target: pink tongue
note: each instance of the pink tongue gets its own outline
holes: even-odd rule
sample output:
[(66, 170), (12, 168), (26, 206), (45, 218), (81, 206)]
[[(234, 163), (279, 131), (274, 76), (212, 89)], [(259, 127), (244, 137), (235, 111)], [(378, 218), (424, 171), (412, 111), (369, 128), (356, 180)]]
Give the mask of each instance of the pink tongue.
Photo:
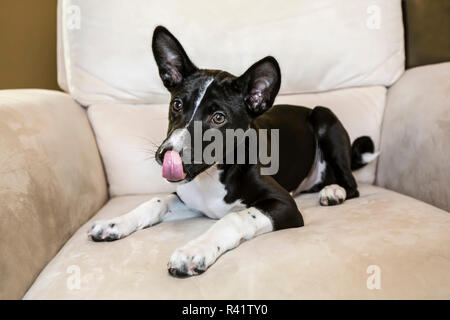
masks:
[(182, 161), (180, 156), (178, 152), (172, 151), (170, 150), (165, 152), (164, 157), (162, 173), (163, 177), (170, 181), (177, 181), (181, 180), (185, 178), (185, 174), (183, 170)]

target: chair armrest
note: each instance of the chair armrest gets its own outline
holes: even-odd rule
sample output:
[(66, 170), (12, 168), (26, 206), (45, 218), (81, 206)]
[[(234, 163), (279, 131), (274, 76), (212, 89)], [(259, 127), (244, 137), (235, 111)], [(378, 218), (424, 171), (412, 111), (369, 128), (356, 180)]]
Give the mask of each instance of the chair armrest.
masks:
[(43, 90), (0, 90), (0, 278), (0, 299), (12, 299), (21, 298), (41, 270), (55, 255), (68, 238), (103, 205), (107, 198), (106, 183), (101, 161), (93, 133), (85, 112), (70, 96), (62, 92)]
[(377, 173), (377, 184), (430, 203), (445, 210), (450, 211), (450, 62), (424, 66), (408, 70), (388, 91), (386, 108), (383, 121), (381, 143), (381, 151)]

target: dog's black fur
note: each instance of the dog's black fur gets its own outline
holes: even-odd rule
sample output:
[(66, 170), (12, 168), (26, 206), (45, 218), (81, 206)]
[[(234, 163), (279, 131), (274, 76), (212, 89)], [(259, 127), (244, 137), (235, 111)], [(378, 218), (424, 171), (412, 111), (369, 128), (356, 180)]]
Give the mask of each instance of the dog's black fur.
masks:
[[(121, 216), (108, 220), (95, 221), (87, 235), (94, 241), (110, 241), (120, 239), (136, 231), (160, 222), (167, 213), (176, 210), (178, 206), (199, 211), (212, 218), (219, 219), (206, 233), (174, 251), (168, 263), (168, 270), (171, 275), (180, 277), (196, 275), (205, 271), (222, 254), (236, 247), (243, 240), (248, 240), (263, 233), (288, 228), (304, 226), (304, 221), (291, 194), (320, 191), (320, 205), (335, 205), (360, 195), (351, 171), (360, 168), (376, 157), (372, 140), (368, 137), (360, 137), (351, 145), (347, 132), (332, 111), (325, 107), (308, 108), (299, 106), (285, 105), (272, 106), (280, 88), (281, 74), (277, 61), (272, 57), (267, 57), (257, 62), (238, 78), (224, 71), (199, 69), (193, 64), (176, 38), (164, 27), (159, 26), (154, 31), (152, 47), (161, 78), (171, 97), (167, 137), (156, 151), (155, 158), (163, 167), (163, 175), (169, 180), (185, 180), (177, 186), (177, 196), (169, 195), (153, 198)], [(271, 154), (278, 152), (278, 171), (271, 176), (261, 174), (264, 164), (250, 162), (249, 140), (240, 140), (240, 145), (245, 147), (246, 162), (231, 164), (227, 161), (217, 161), (214, 165), (203, 162), (195, 163), (195, 153), (209, 146), (202, 142), (201, 149), (191, 150), (195, 143), (185, 139), (195, 139), (194, 128), (200, 124), (203, 132), (212, 128), (220, 131), (223, 138), (226, 129), (246, 131), (251, 127), (262, 134), (263, 130), (278, 129), (278, 150), (268, 150)], [(243, 150), (231, 148), (235, 157), (241, 157), (236, 153)], [(229, 154), (229, 150), (223, 150), (222, 155)], [(268, 140), (267, 148), (273, 144)]]
[[(280, 135), (280, 164), (278, 173), (272, 176), (260, 175), (260, 164), (220, 164), (219, 168), (223, 170), (220, 178), (227, 191), (225, 202), (231, 203), (239, 199), (249, 207), (255, 207), (270, 216), (274, 225), (274, 230), (303, 226), (303, 219), (290, 193), (295, 190), (306, 177), (310, 171), (316, 156), (316, 149), (319, 148), (326, 163), (326, 169), (320, 182), (304, 192), (316, 192), (331, 184), (337, 184), (345, 189), (348, 199), (360, 196), (351, 170), (361, 168), (364, 164), (360, 154), (374, 151), (372, 140), (368, 137), (357, 138), (352, 148), (347, 132), (339, 120), (330, 109), (321, 106), (310, 109), (305, 107), (286, 105), (278, 105), (272, 106), (280, 87), (281, 75), (277, 61), (272, 57), (267, 57), (257, 62), (238, 78), (224, 71), (199, 69), (193, 64), (176, 38), (164, 27), (160, 26), (155, 29), (153, 40), (153, 51), (162, 81), (171, 94), (172, 99), (169, 117), (168, 138), (175, 129), (182, 128), (194, 113), (194, 98), (207, 78), (215, 79), (207, 90), (194, 119), (202, 121), (203, 129), (216, 128), (224, 132), (227, 128), (236, 129), (246, 129), (250, 127), (258, 129), (279, 129)], [(208, 164), (183, 164), (187, 181), (193, 180), (200, 173), (209, 168)], [(171, 149), (171, 145), (163, 144), (156, 152), (156, 160), (162, 164), (165, 152)], [(212, 118), (218, 112), (227, 120), (219, 125), (215, 124)], [(339, 204), (331, 199), (328, 205)]]

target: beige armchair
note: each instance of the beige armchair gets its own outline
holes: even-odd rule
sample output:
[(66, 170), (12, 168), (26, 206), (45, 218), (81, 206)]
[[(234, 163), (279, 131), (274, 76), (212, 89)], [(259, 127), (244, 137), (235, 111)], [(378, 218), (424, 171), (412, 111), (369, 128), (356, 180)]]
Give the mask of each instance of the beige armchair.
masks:
[[(308, 78), (309, 84), (331, 86), (314, 92), (282, 92), (277, 101), (311, 106), (324, 103), (337, 113), (353, 138), (361, 134), (371, 134), (380, 153), (379, 161), (356, 173), (361, 196), (334, 207), (319, 207), (316, 194), (301, 195), (295, 199), (305, 218), (305, 227), (286, 230), (260, 236), (227, 253), (204, 274), (182, 281), (168, 276), (166, 264), (174, 249), (205, 231), (214, 221), (200, 216), (177, 217), (116, 242), (94, 243), (85, 236), (92, 221), (125, 213), (160, 192), (169, 192), (173, 187), (162, 182), (158, 165), (149, 162), (144, 151), (148, 151), (149, 141), (157, 143), (164, 135), (167, 126), (167, 96), (153, 92), (151, 98), (155, 100), (138, 102), (126, 101), (123, 87), (112, 87), (111, 83), (68, 67), (80, 67), (81, 59), (73, 63), (73, 41), (82, 41), (69, 34), (69, 39), (60, 39), (60, 83), (69, 93), (42, 90), (0, 90), (0, 299), (392, 299), (426, 298), (450, 299), (450, 62), (403, 70), (403, 50), (398, 54), (396, 36), (402, 33), (400, 7), (390, 7), (396, 1), (379, 1), (390, 8), (392, 29), (387, 30), (399, 60), (389, 60), (377, 73), (371, 68), (351, 79), (351, 72), (338, 63), (346, 63), (346, 49), (340, 61), (326, 54), (317, 58), (318, 65), (332, 61), (350, 73), (338, 79), (339, 69), (328, 68), (323, 79)], [(390, 44), (379, 34), (372, 51), (381, 50), (387, 55)], [(296, 74), (285, 74), (286, 89), (295, 88)], [(354, 54), (364, 57), (364, 48), (355, 48)], [(309, 12), (300, 18), (314, 20), (329, 17), (308, 17)], [(282, 66), (290, 65), (287, 56), (281, 57)], [(338, 87), (343, 81), (364, 81)], [(95, 4), (84, 2), (95, 13)], [(141, 99), (136, 92), (126, 97)], [(364, 29), (353, 31), (356, 38)], [(293, 9), (302, 2), (292, 2)], [(194, 51), (195, 40), (190, 45)]]

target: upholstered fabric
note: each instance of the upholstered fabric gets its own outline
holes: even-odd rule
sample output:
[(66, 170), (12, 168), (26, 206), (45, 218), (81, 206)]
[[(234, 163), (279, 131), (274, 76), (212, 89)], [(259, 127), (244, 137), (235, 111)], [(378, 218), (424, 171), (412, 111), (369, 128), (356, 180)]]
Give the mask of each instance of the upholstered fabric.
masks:
[(239, 0), (223, 1), (196, 0), (190, 1), (167, 0), (163, 3), (157, 0), (109, 1), (68, 0), (59, 2), (59, 84), (78, 101), (85, 105), (108, 102), (135, 103), (164, 103), (168, 95), (161, 83), (151, 49), (152, 32), (157, 24), (167, 26), (181, 42), (194, 63), (203, 68), (222, 69), (237, 75), (242, 74), (250, 65), (267, 55), (275, 56), (280, 63), (282, 74), (281, 94), (288, 94), (322, 91), (355, 86), (391, 85), (404, 71), (404, 50), (402, 17), (400, 0), (287, 0), (282, 3), (270, 0), (243, 1)]
[(409, 69), (402, 77), (388, 92), (386, 109), (383, 122), (380, 159), (378, 171), (377, 184), (422, 200), (450, 212), (450, 84), (450, 62)]
[(85, 112), (69, 95), (60, 92), (41, 90), (0, 90), (0, 289), (0, 299), (21, 298), (41, 270), (54, 256), (71, 235), (106, 202), (106, 187), (104, 175), (96, 143)]
[(175, 186), (162, 178), (162, 168), (155, 160), (154, 155), (157, 148), (166, 136), (168, 123), (168, 105), (137, 105), (104, 104), (89, 106), (88, 115), (94, 130), (99, 148), (104, 164), (109, 186), (109, 192), (111, 196), (130, 194), (166, 192), (175, 191)]
[(226, 253), (202, 275), (186, 279), (179, 279), (169, 276), (166, 267), (169, 257), (175, 249), (206, 231), (215, 222), (204, 217), (165, 222), (138, 232), (116, 242), (98, 243), (87, 240), (86, 233), (93, 219), (110, 218), (124, 213), (152, 196), (133, 196), (114, 198), (89, 222), (79, 229), (41, 274), (25, 296), (26, 299), (116, 299), (120, 298), (185, 299), (338, 299), (432, 298), (450, 299), (450, 214), (419, 201), (378, 187), (366, 185), (360, 187), (361, 197), (347, 201), (342, 205), (330, 207), (318, 207), (317, 194), (302, 195), (296, 200), (304, 215), (306, 227), (284, 230), (260, 236)]
[[(175, 187), (161, 177), (161, 166), (157, 164), (154, 158), (154, 152), (166, 136), (168, 123), (167, 116), (168, 103), (164, 105), (139, 105), (105, 104), (91, 105), (88, 110), (88, 115), (94, 129), (98, 144), (104, 163), (108, 181), (110, 194), (114, 196), (130, 194), (141, 194), (173, 191)], [(378, 150), (381, 123), (385, 102), (386, 89), (382, 87), (358, 88), (344, 89), (316, 94), (284, 95), (277, 98), (276, 103), (286, 103), (311, 107), (318, 105), (327, 106), (335, 112), (347, 129), (352, 140), (362, 135), (369, 135), (374, 141)], [(366, 167), (355, 172), (358, 181), (363, 182), (373, 183), (375, 176), (376, 160)]]

